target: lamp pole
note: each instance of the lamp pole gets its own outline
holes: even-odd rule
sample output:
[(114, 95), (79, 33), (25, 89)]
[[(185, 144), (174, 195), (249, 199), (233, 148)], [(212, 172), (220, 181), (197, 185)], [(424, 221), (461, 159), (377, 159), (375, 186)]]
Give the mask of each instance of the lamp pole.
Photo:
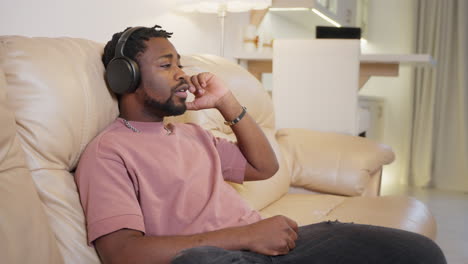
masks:
[(225, 19), (227, 11), (227, 7), (226, 3), (221, 3), (218, 9), (218, 13), (217, 13), (220, 20), (221, 30), (220, 50), (220, 56), (224, 57), (224, 47), (225, 29)]

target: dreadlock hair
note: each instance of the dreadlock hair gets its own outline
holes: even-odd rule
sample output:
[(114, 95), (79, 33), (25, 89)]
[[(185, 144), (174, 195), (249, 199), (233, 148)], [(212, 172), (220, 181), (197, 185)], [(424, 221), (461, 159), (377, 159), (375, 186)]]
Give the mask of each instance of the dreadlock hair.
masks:
[[(159, 37), (166, 38), (166, 39), (171, 37), (173, 33), (163, 30), (159, 25), (155, 25), (155, 26), (148, 28), (147, 27), (139, 29), (132, 33), (125, 45), (123, 53), (127, 57), (135, 61), (137, 54), (145, 51), (147, 47), (144, 41), (148, 41), (150, 38)], [(102, 57), (102, 62), (106, 68), (108, 64), (115, 56), (115, 51), (118, 41), (120, 37), (125, 31), (130, 29), (132, 27), (127, 27), (124, 31), (116, 33), (113, 35), (111, 40), (106, 43)]]

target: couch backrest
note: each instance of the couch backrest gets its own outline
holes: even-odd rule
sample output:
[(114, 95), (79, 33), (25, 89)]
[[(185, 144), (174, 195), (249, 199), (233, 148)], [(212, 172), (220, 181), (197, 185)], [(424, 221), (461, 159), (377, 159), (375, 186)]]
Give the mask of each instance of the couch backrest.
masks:
[[(24, 159), (16, 161), (24, 163), (22, 171), (25, 179), (33, 179), (52, 231), (55, 236), (61, 254), (66, 263), (100, 263), (94, 248), (86, 246), (86, 235), (84, 217), (72, 174), (82, 153), (88, 142), (117, 117), (118, 113), (117, 101), (107, 89), (104, 79), (104, 68), (101, 61), (102, 44), (82, 39), (64, 38), (30, 38), (15, 36), (2, 36), (0, 40), (0, 67), (4, 72), (6, 83), (2, 89), (8, 99), (6, 104), (10, 113), (10, 128), (8, 140), (12, 140), (11, 136), (16, 132), (17, 141), (24, 154)], [(273, 107), (270, 99), (257, 80), (245, 70), (236, 64), (215, 56), (184, 56), (183, 63), (189, 73), (209, 71), (219, 75), (262, 127), (278, 155), (280, 154), (275, 138)], [(233, 185), (254, 208), (261, 209), (282, 196), (288, 190), (290, 179), (283, 159), (279, 155), (281, 169), (272, 179), (261, 182), (253, 182), (242, 185)], [(176, 119), (198, 123), (218, 136), (236, 140), (230, 128), (224, 125), (221, 115), (215, 110), (191, 112)], [(50, 232), (46, 227), (40, 235), (51, 241)], [(39, 203), (37, 196), (32, 205)], [(40, 210), (37, 206), (37, 212), (40, 216)], [(50, 252), (55, 249), (51, 245)], [(21, 244), (16, 246), (24, 249)]]
[(2, 263), (31, 263), (48, 264), (63, 263), (62, 257), (58, 249), (55, 238), (48, 221), (24, 158), (24, 154), (17, 135), (14, 112), (10, 109), (7, 95), (5, 75), (0, 67), (0, 122), (3, 126), (0, 130), (0, 257)]
[(66, 38), (45, 38), (1, 37), (0, 65), (6, 76), (6, 91), (9, 107), (15, 113), (16, 132), (25, 154), (25, 160), (36, 186), (50, 225), (55, 235), (60, 251), (67, 263), (100, 263), (94, 249), (86, 245), (86, 234), (83, 214), (72, 172), (76, 166), (81, 153), (87, 144), (95, 135), (116, 118), (118, 112), (117, 104), (108, 91), (103, 78), (104, 68), (99, 58), (102, 52), (102, 45), (87, 40)]

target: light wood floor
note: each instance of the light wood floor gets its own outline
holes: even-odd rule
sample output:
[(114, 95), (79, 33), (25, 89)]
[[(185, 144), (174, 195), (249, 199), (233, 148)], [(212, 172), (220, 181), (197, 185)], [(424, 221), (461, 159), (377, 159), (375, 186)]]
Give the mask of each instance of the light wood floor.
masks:
[(382, 188), (382, 195), (406, 195), (414, 197), (427, 205), (436, 219), (438, 231), (437, 235), (436, 242), (442, 249), (446, 257), (449, 264), (468, 264), (468, 193), (438, 190), (434, 189), (411, 188), (403, 186), (391, 186)]

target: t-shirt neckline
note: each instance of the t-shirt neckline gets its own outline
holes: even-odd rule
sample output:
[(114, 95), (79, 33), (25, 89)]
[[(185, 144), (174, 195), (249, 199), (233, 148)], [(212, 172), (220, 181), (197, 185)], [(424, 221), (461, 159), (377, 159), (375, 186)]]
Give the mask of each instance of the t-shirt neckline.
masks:
[[(142, 133), (146, 132), (155, 133), (166, 135), (171, 135), (175, 134), (175, 127), (172, 123), (164, 124), (164, 122), (147, 122), (139, 121), (127, 120), (120, 117), (118, 117), (119, 123), (123, 125), (125, 128), (137, 133), (139, 132)], [(129, 126), (126, 125), (125, 120), (128, 122)], [(133, 131), (132, 127), (137, 131)]]

